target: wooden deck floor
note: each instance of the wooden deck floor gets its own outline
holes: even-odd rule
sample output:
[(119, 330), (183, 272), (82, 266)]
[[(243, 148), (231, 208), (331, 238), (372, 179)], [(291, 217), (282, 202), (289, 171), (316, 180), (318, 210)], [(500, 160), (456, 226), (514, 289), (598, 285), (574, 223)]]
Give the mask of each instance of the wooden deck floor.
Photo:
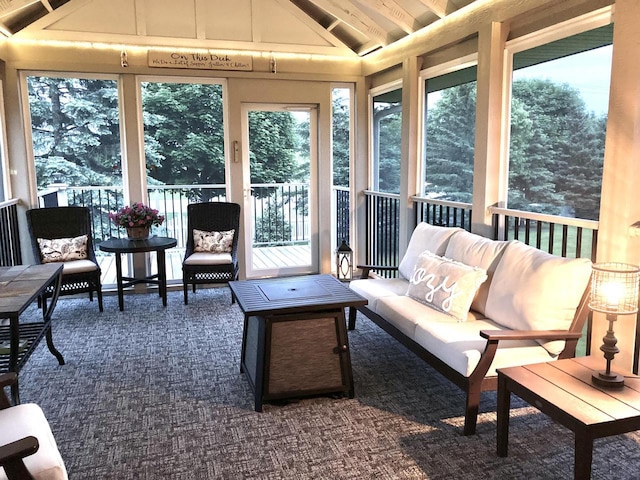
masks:
[[(267, 269), (308, 265), (310, 263), (311, 255), (309, 246), (284, 246), (280, 247), (264, 247), (254, 249), (254, 261), (256, 269)], [(184, 255), (184, 248), (174, 248), (166, 251), (166, 259), (167, 281), (171, 283), (177, 283), (182, 281), (182, 262)], [(95, 252), (102, 271), (102, 284), (106, 287), (116, 284), (115, 255), (102, 252)], [(149, 256), (151, 275), (157, 273), (155, 253), (151, 252)], [(127, 262), (123, 259), (124, 276), (129, 276)]]

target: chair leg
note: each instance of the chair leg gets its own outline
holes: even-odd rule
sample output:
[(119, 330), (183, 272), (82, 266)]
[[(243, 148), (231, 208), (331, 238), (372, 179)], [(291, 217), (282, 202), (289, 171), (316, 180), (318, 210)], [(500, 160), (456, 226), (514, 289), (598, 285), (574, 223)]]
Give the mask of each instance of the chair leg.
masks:
[(183, 279), (183, 286), (184, 300), (184, 304), (187, 305), (188, 303), (188, 285), (186, 279)]
[(101, 288), (100, 284), (97, 288), (97, 296), (99, 308), (100, 313), (101, 312), (103, 312), (103, 300), (102, 295)]

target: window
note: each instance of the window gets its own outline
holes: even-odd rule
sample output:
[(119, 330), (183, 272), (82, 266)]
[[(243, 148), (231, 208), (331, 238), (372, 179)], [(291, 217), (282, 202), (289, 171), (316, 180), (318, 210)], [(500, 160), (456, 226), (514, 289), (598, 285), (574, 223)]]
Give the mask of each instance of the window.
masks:
[(352, 87), (333, 87), (332, 92), (332, 154), (333, 188), (334, 195), (332, 204), (335, 218), (333, 225), (335, 225), (334, 242), (332, 246), (332, 251), (344, 240), (351, 244), (350, 233), (350, 165), (352, 145), (351, 132), (352, 125), (351, 116)]
[(474, 155), (476, 105), (477, 67), (472, 66), (425, 80), (424, 151), (424, 179), (422, 195), (429, 198), (471, 203), (472, 199)]
[(518, 52), (513, 55), (513, 70), (510, 143), (509, 148), (508, 207), (535, 212), (594, 220), (598, 220), (608, 103), (613, 28), (610, 24)]
[(402, 89), (396, 89), (375, 95), (372, 102), (373, 113), (372, 118), (372, 149), (373, 191), (400, 194), (401, 139), (402, 105)]
[(83, 205), (91, 208), (94, 235), (98, 238), (117, 236), (118, 228), (108, 220), (108, 213), (122, 206), (122, 177), (118, 83), (115, 79), (103, 78), (89, 78), (37, 75), (26, 76), (30, 114), (32, 142), (39, 202), (41, 206)]

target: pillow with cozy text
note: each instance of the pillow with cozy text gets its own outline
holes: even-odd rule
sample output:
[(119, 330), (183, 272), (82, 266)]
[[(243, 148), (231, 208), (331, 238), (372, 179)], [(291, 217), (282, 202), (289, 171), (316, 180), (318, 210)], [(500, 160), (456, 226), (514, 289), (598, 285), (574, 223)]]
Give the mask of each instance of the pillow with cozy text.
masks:
[(472, 302), (480, 286), (487, 278), (486, 271), (480, 268), (466, 265), (447, 258), (435, 255), (428, 251), (419, 254), (408, 288), (407, 295), (422, 303), (452, 316), (461, 321), (465, 321)]

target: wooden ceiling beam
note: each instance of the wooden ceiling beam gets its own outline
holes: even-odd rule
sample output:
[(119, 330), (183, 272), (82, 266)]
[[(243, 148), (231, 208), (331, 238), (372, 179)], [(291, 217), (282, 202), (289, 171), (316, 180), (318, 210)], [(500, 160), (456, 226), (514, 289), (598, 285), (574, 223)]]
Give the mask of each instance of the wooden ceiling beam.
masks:
[(0, 0), (0, 18), (13, 14), (24, 8), (25, 8), (31, 5), (41, 3), (41, 0)]
[(314, 4), (323, 9), (346, 24), (368, 37), (373, 39), (383, 46), (389, 45), (391, 41), (388, 32), (384, 29), (360, 9), (353, 4), (342, 0), (310, 0)]
[(440, 18), (444, 18), (447, 14), (447, 10), (448, 0), (418, 0), (435, 14)]
[(411, 34), (420, 28), (415, 18), (394, 0), (355, 0), (359, 3), (368, 7), (377, 12), (389, 20), (397, 25), (408, 34)]

